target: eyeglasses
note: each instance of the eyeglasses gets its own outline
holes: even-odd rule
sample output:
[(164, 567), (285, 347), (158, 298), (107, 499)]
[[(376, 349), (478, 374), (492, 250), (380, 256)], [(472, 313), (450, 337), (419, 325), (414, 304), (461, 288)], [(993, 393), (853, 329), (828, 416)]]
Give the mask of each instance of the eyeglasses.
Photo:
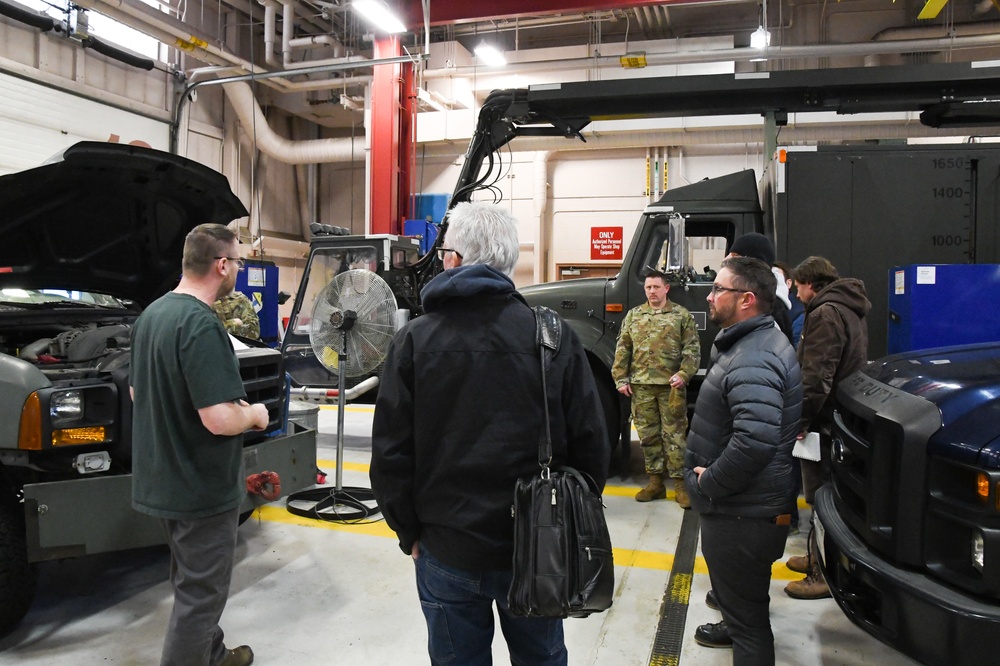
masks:
[(711, 293), (714, 297), (723, 292), (748, 293), (749, 290), (745, 290), (726, 287), (717, 284), (713, 284), (711, 289)]
[(456, 251), (456, 250), (448, 248), (437, 248), (437, 256), (439, 260), (443, 261), (445, 254), (451, 252), (458, 256), (459, 260), (463, 258), (461, 254)]
[(225, 259), (233, 262), (237, 264), (238, 271), (244, 271), (245, 263), (244, 259), (238, 257), (216, 256), (212, 259)]

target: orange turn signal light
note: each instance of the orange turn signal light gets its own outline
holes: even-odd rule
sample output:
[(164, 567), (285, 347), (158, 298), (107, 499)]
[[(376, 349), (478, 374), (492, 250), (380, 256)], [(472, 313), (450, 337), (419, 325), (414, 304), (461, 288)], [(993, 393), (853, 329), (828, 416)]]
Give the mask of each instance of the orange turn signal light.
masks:
[(25, 450), (42, 450), (41, 431), (41, 413), (40, 400), (36, 391), (29, 395), (23, 406), (19, 424), (18, 449)]
[(55, 430), (52, 434), (52, 446), (76, 445), (97, 443), (101, 443), (105, 441), (106, 428), (102, 426), (84, 427)]
[(990, 480), (987, 474), (979, 472), (976, 477), (976, 490), (977, 494), (982, 501), (987, 501), (989, 497)]

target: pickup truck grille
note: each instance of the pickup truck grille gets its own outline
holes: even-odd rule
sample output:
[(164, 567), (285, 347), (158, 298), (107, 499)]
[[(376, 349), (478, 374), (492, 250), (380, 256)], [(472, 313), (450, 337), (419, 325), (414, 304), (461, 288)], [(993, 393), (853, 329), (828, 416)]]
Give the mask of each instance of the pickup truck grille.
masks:
[(247, 395), (247, 401), (251, 403), (261, 402), (267, 406), (269, 414), (269, 424), (266, 430), (258, 432), (249, 432), (244, 435), (244, 444), (252, 443), (283, 427), (286, 389), (281, 354), (276, 350), (268, 348), (250, 348), (237, 351), (241, 376)]
[(921, 566), (923, 562), (924, 519), (928, 498), (928, 463), (927, 440), (940, 426), (940, 415), (935, 405), (924, 399), (892, 388), (858, 372), (842, 384), (837, 395), (839, 406), (834, 416), (831, 468), (839, 512), (852, 529), (876, 551), (901, 564)]

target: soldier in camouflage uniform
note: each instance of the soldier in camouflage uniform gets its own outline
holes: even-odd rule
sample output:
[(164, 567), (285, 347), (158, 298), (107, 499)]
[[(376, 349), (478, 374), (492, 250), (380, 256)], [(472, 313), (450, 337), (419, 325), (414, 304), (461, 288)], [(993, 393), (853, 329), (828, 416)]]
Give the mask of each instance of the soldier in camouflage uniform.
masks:
[(249, 298), (241, 292), (235, 290), (213, 303), (213, 308), (224, 327), (231, 334), (253, 339), (260, 339), (260, 333), (259, 318)]
[(612, 373), (618, 392), (632, 398), (632, 418), (640, 438), (649, 484), (637, 493), (636, 500), (642, 502), (666, 498), (665, 474), (674, 479), (675, 500), (684, 509), (691, 507), (683, 481), (683, 464), (687, 423), (686, 385), (699, 369), (701, 348), (695, 322), (689, 310), (668, 300), (669, 285), (663, 273), (650, 272), (645, 280), (645, 291), (648, 302), (630, 310), (622, 321)]

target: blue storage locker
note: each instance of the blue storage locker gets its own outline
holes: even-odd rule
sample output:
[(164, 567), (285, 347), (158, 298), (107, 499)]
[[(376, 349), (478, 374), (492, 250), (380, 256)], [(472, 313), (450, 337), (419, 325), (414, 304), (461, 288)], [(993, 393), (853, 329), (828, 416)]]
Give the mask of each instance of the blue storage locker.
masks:
[(888, 325), (888, 353), (892, 354), (906, 351), (980, 342), (1000, 341), (1000, 309), (994, 305), (1000, 298), (1000, 264), (952, 264), (946, 265), (920, 264), (892, 268), (889, 272)]
[(244, 271), (240, 272), (237, 278), (236, 289), (246, 295), (251, 301), (258, 316), (262, 341), (272, 345), (279, 342), (278, 313), (278, 268), (273, 262), (246, 258)]
[(417, 220), (404, 220), (404, 235), (419, 238), (420, 255), (425, 255), (433, 245), (437, 237), (439, 228), (435, 223), (421, 219)]

